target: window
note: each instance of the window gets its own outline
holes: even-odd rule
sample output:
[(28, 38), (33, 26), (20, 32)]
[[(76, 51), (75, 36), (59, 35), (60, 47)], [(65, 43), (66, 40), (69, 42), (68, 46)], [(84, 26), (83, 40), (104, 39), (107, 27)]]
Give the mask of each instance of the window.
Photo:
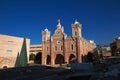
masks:
[(55, 46), (55, 51), (57, 51), (57, 46)]
[(71, 50), (73, 50), (73, 43), (71, 46)]
[(12, 54), (12, 50), (7, 50), (6, 53), (8, 54)]
[(8, 44), (11, 45), (13, 44), (13, 41), (8, 41)]
[(75, 36), (77, 36), (77, 32), (75, 30)]
[(46, 51), (48, 51), (48, 47), (46, 47)]
[(63, 50), (63, 46), (61, 44), (61, 50)]

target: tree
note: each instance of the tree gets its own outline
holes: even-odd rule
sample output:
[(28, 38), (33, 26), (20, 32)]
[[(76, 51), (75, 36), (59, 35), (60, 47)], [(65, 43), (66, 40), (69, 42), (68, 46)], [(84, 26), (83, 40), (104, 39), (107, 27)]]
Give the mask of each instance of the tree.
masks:
[(35, 56), (32, 52), (29, 57), (29, 60), (35, 60)]
[(20, 67), (22, 67), (27, 66), (28, 60), (27, 61), (27, 56), (26, 43), (26, 39), (24, 38), (21, 51), (19, 58), (20, 62), (19, 60), (20, 64), (19, 62)]

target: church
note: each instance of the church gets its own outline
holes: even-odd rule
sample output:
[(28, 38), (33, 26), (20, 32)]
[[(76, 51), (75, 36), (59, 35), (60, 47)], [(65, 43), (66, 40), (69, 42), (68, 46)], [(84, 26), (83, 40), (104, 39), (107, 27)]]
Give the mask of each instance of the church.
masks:
[(65, 27), (61, 26), (60, 20), (58, 20), (57, 28), (56, 29), (52, 37), (51, 36), (51, 32), (47, 29), (46, 28), (43, 32), (42, 30), (42, 65), (54, 65), (52, 66), (59, 64), (69, 64), (69, 63), (77, 61), (77, 62), (81, 63), (85, 60), (82, 58), (88, 54), (88, 52), (92, 52), (95, 48), (96, 47), (94, 41), (84, 39), (82, 36), (82, 24), (77, 21), (76, 21), (72, 24), (71, 25), (72, 32), (72, 36), (66, 36), (68, 35), (64, 33), (64, 28)]

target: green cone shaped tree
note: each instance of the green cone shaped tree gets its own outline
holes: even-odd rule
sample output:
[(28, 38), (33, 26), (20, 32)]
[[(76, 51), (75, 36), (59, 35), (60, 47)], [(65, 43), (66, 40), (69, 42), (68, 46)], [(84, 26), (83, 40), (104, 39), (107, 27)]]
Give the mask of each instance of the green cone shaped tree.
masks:
[(24, 67), (27, 66), (28, 60), (27, 62), (28, 58), (27, 60), (27, 54), (26, 43), (26, 39), (24, 38), (21, 51), (19, 58), (19, 65), (20, 67)]

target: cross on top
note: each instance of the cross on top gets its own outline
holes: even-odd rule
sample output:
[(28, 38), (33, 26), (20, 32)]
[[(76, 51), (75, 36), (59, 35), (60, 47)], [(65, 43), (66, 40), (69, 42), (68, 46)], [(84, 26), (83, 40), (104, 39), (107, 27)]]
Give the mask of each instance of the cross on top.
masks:
[(58, 25), (60, 23), (60, 19), (58, 19)]

